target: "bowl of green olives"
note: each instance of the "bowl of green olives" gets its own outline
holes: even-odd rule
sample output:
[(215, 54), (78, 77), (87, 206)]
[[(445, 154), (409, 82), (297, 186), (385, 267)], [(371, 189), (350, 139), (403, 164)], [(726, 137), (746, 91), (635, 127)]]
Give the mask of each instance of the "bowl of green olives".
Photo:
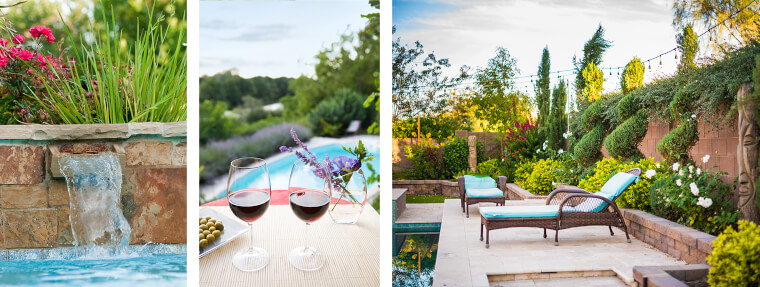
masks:
[(227, 215), (222, 212), (209, 207), (201, 207), (199, 211), (199, 242), (200, 258), (240, 236), (244, 234), (248, 229), (246, 224)]

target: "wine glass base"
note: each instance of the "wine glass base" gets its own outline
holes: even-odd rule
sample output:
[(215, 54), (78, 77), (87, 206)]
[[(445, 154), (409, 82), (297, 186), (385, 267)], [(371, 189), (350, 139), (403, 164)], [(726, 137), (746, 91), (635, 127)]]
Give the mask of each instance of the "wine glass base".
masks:
[(244, 249), (236, 253), (233, 258), (233, 265), (238, 269), (242, 271), (249, 272), (257, 271), (264, 268), (268, 264), (269, 260), (269, 256), (267, 252), (263, 249), (258, 247), (254, 247), (249, 249)]
[(314, 271), (320, 269), (324, 265), (325, 261), (325, 256), (318, 250), (312, 247), (297, 247), (290, 252), (289, 256), (289, 260), (291, 264), (296, 268), (300, 270), (307, 271)]

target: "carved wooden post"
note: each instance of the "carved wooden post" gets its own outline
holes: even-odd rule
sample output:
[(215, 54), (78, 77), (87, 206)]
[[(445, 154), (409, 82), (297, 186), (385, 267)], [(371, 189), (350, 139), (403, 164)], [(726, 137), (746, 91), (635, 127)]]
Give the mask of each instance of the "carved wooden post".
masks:
[(468, 161), (471, 172), (475, 172), (477, 165), (477, 157), (476, 136), (469, 136), (468, 139), (469, 154)]
[(758, 142), (757, 138), (760, 133), (756, 120), (755, 109), (756, 105), (751, 97), (753, 91), (751, 83), (746, 83), (739, 90), (737, 96), (737, 102), (740, 106), (738, 114), (738, 121), (739, 142), (737, 148), (737, 157), (739, 177), (738, 180), (738, 188), (739, 198), (738, 207), (740, 211), (740, 218), (758, 223), (760, 223), (760, 212), (755, 201), (756, 193), (756, 180), (758, 176)]

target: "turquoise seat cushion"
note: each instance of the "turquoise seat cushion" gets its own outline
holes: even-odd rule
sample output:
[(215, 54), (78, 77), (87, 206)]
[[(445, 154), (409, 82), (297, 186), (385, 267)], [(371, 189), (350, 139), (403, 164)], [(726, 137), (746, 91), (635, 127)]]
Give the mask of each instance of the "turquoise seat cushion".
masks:
[[(541, 206), (498, 206), (480, 207), (479, 210), (480, 214), (485, 218), (491, 219), (498, 218), (531, 218), (554, 217), (558, 216), (558, 205), (545, 205)], [(562, 212), (577, 212), (574, 207), (566, 206)]]
[(479, 197), (503, 197), (504, 193), (500, 190), (499, 189), (494, 187), (494, 188), (475, 189), (475, 188), (466, 189), (467, 196), (470, 197), (474, 198)]
[(496, 188), (497, 185), (495, 180), (488, 176), (480, 176), (464, 175), (465, 190), (472, 189), (481, 189)]
[[(638, 176), (626, 173), (617, 173), (605, 183), (599, 191), (595, 193), (595, 194), (606, 198), (611, 201), (615, 198), (619, 196), (628, 186), (638, 179)], [(588, 199), (591, 204), (586, 206), (587, 210), (591, 212), (598, 212), (602, 210), (607, 207), (607, 203), (597, 199)]]

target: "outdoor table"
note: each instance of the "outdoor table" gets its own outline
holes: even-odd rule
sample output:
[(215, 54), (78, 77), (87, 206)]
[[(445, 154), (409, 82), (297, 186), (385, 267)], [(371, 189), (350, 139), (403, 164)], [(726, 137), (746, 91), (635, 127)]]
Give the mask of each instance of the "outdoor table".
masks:
[[(233, 266), (232, 259), (235, 253), (248, 247), (251, 233), (247, 232), (227, 244), (200, 258), (199, 265), (200, 286), (379, 286), (379, 215), (368, 203), (361, 216), (356, 224), (335, 224), (328, 214), (309, 226), (308, 235), (309, 246), (314, 246), (326, 256), (326, 263), (321, 269), (309, 272), (298, 270), (289, 263), (288, 256), (292, 249), (303, 245), (306, 237), (306, 224), (294, 215), (283, 191), (273, 191), (269, 208), (261, 218), (253, 223), (253, 242), (255, 246), (265, 249), (270, 256), (268, 265), (263, 269), (252, 272), (240, 271)], [(236, 220), (224, 198), (205, 205), (201, 208), (212, 208)]]

